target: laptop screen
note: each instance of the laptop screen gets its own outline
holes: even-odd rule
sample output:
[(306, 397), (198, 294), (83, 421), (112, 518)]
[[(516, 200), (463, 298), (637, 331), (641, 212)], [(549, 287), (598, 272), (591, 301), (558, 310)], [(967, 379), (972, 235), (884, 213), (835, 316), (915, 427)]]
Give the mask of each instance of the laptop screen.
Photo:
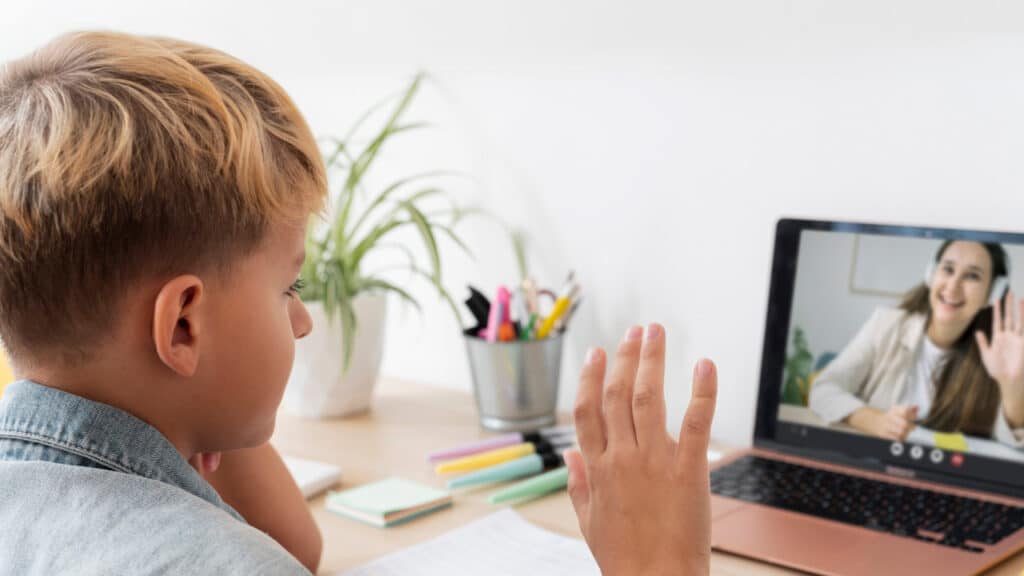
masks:
[(1024, 236), (975, 231), (784, 220), (778, 226), (757, 428), (758, 439), (897, 474), (942, 480), (959, 479), (966, 485), (1003, 485), (1010, 494), (1018, 491), (1024, 459), (1024, 309), (1018, 305), (1024, 293)]

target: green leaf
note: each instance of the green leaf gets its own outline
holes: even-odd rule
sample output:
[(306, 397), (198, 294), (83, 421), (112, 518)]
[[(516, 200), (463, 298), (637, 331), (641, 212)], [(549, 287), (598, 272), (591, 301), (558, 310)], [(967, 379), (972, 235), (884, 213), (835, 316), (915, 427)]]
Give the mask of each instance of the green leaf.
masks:
[(329, 323), (333, 323), (334, 314), (339, 300), (339, 291), (337, 277), (329, 273), (325, 279), (325, 288), (324, 309)]
[(435, 281), (434, 277), (421, 269), (417, 267), (411, 267), (410, 272), (423, 278), (430, 282), (438, 292), (439, 296), (447, 303), (456, 321), (460, 328), (464, 328), (458, 307), (448, 291), (443, 286), (440, 282)]
[[(375, 113), (389, 103), (396, 99), (404, 97), (408, 93), (409, 87), (404, 90), (398, 91), (380, 100), (372, 106), (361, 116), (352, 125), (344, 138), (345, 141), (350, 141), (358, 131), (361, 126)], [(423, 73), (419, 73), (416, 77), (418, 79), (423, 76)]]
[(414, 122), (393, 127), (388, 133), (389, 137), (400, 133), (414, 131), (425, 128), (434, 127), (430, 122)]
[(356, 159), (346, 181), (346, 189), (352, 189), (356, 188), (356, 183), (360, 182), (365, 172), (373, 162), (379, 153), (384, 143), (399, 126), (398, 121), (407, 109), (418, 90), (423, 78), (423, 74), (417, 74), (393, 110), (384, 126)]
[[(474, 216), (478, 216), (491, 217), (491, 215), (482, 209), (461, 207), (454, 205), (446, 210), (434, 210), (427, 212), (423, 212), (430, 218), (450, 217), (451, 219), (449, 226), (455, 226), (467, 217)], [(503, 222), (498, 221), (499, 225), (507, 229)]]
[(460, 238), (457, 235), (451, 227), (439, 224), (433, 224), (434, 228), (440, 231), (444, 234), (454, 243), (458, 246), (471, 258), (475, 260), (475, 255), (466, 243)]
[(341, 320), (342, 336), (343, 358), (343, 370), (347, 372), (350, 365), (355, 342), (355, 336), (358, 325), (357, 319), (350, 299), (346, 299), (341, 302)]
[(401, 298), (414, 306), (418, 311), (422, 311), (421, 307), (417, 300), (413, 297), (405, 290), (394, 284), (378, 278), (369, 278), (363, 280), (361, 284), (360, 291), (365, 290), (375, 290), (389, 291), (395, 293)]
[(407, 269), (414, 268), (416, 264), (416, 257), (409, 248), (409, 247), (403, 244), (395, 243), (378, 243), (374, 247), (384, 249), (393, 249), (401, 251), (406, 257), (406, 263), (403, 268)]
[(431, 265), (431, 269), (434, 281), (439, 284), (441, 279), (441, 272), (440, 259), (436, 239), (429, 221), (417, 207), (411, 202), (407, 201), (402, 201), (401, 205), (409, 215), (410, 219), (415, 225), (423, 241), (429, 257)]
[(528, 270), (526, 252), (526, 234), (521, 230), (510, 230), (510, 234), (516, 259), (518, 269), (521, 279), (528, 278)]
[[(340, 248), (346, 245), (346, 237), (350, 236), (347, 225), (356, 192), (360, 187), (364, 175), (376, 158), (384, 144), (393, 134), (418, 128), (426, 125), (421, 123), (402, 125), (398, 124), (400, 118), (407, 109), (416, 93), (423, 78), (423, 74), (417, 74), (389, 116), (387, 121), (381, 130), (352, 162), (340, 194), (339, 202), (341, 207), (334, 225), (336, 238), (336, 242)], [(351, 132), (343, 141), (349, 142), (354, 131)], [(367, 118), (367, 114), (357, 122), (357, 126)]]
[[(366, 175), (376, 165), (382, 151), (396, 136), (430, 126), (423, 122), (411, 122), (404, 119), (425, 77), (421, 72), (402, 91), (377, 103), (358, 119), (343, 138), (331, 140), (324, 147), (327, 166), (342, 179), (331, 199), (334, 208), (327, 227), (310, 226), (306, 239), (307, 258), (301, 273), (306, 283), (302, 298), (321, 301), (332, 323), (340, 319), (344, 346), (344, 364), (347, 371), (353, 353), (357, 322), (353, 305), (354, 298), (361, 292), (376, 291), (394, 294), (420, 311), (420, 304), (402, 283), (397, 283), (380, 274), (395, 268), (410, 271), (410, 280), (428, 282), (449, 307), (457, 321), (462, 324), (458, 306), (443, 285), (438, 237), (446, 237), (472, 258), (472, 251), (455, 231), (455, 225), (468, 215), (494, 216), (471, 208), (462, 209), (443, 188), (425, 183), (418, 189), (412, 187), (427, 178), (458, 174), (450, 171), (431, 171), (402, 178), (379, 190), (370, 190), (365, 184)], [(406, 258), (404, 263), (368, 275), (362, 270), (365, 257), (376, 248), (401, 250)], [(407, 243), (389, 242), (391, 234), (408, 226), (414, 227), (425, 251), (411, 250)], [(364, 137), (360, 134), (369, 120), (386, 110), (377, 129)], [(447, 202), (450, 209), (441, 213), (425, 211), (436, 202)], [(525, 258), (517, 256), (522, 270)]]
[[(446, 193), (442, 189), (435, 187), (431, 187), (420, 190), (403, 200), (406, 202), (414, 204), (427, 198), (440, 195), (441, 196), (446, 197)], [(401, 205), (401, 200), (396, 204)]]
[(367, 208), (363, 212), (352, 228), (351, 234), (355, 235), (360, 228), (376, 209), (389, 200), (390, 196), (400, 189), (409, 184), (424, 179), (446, 175), (449, 172), (443, 171), (431, 171), (418, 174), (398, 180), (387, 187), (378, 194)]
[(360, 240), (356, 244), (351, 250), (350, 257), (353, 266), (358, 266), (365, 254), (375, 246), (379, 240), (392, 231), (400, 227), (412, 223), (408, 220), (391, 220), (379, 223), (372, 229)]
[(348, 147), (348, 141), (333, 138), (331, 139), (334, 149), (330, 155), (325, 160), (325, 166), (328, 168), (335, 167), (344, 168), (344, 166), (337, 166), (338, 158), (343, 157), (348, 161), (350, 166), (354, 161), (354, 159), (349, 152)]

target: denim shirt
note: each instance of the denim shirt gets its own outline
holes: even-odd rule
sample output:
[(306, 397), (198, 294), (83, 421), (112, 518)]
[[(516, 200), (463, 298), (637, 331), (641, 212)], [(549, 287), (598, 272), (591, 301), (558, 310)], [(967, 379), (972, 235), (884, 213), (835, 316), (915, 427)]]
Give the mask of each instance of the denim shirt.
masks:
[(20, 381), (7, 386), (0, 401), (0, 574), (310, 574), (271, 537), (247, 524), (190, 465), (159, 431), (125, 411), (29, 381)]

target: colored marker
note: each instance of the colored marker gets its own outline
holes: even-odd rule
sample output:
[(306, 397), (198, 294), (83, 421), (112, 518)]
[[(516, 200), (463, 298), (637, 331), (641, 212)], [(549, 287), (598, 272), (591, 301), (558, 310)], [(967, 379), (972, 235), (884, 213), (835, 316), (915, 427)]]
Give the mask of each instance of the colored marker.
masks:
[(504, 322), (500, 324), (498, 334), (498, 340), (502, 342), (507, 342), (515, 340), (515, 330), (512, 324), (508, 322)]
[(567, 329), (569, 323), (579, 307), (582, 297), (573, 300), (572, 304), (568, 311), (556, 322), (555, 330), (561, 333)]
[(532, 340), (534, 332), (537, 318), (538, 317), (536, 313), (529, 314), (529, 319), (523, 328), (520, 334), (520, 340)]
[(503, 285), (500, 285), (497, 290), (496, 300), (503, 305), (502, 314), (499, 318), (499, 323), (510, 322), (511, 318), (511, 294), (507, 288)]
[(531, 432), (509, 433), (445, 450), (434, 452), (428, 455), (428, 462), (433, 463), (459, 458), (525, 442), (533, 442), (545, 439), (560, 441), (565, 439), (561, 437), (570, 436), (575, 439), (575, 427), (570, 425), (545, 428)]
[(496, 465), (534, 453), (547, 453), (566, 448), (572, 445), (575, 439), (551, 442), (543, 439), (534, 442), (526, 442), (438, 464), (435, 468), (436, 474), (446, 474), (472, 471)]
[(499, 286), (494, 300), (489, 311), (489, 316), (486, 328), (480, 332), (479, 336), (491, 342), (496, 342), (499, 336), (500, 326), (503, 322), (508, 321), (509, 311), (509, 293), (506, 287)]
[(487, 328), (480, 336), (484, 338), (489, 342), (493, 342), (497, 341), (500, 334), (500, 327), (502, 323), (500, 319), (506, 314), (505, 310), (507, 305), (497, 300), (492, 306)]
[(568, 309), (571, 303), (569, 298), (565, 297), (559, 297), (555, 304), (551, 313), (545, 318), (537, 332), (537, 339), (543, 339), (547, 337), (554, 327), (557, 321)]
[(506, 481), (539, 473), (547, 469), (564, 465), (564, 460), (559, 454), (547, 453), (545, 454), (533, 454), (473, 472), (448, 481), (447, 485), (449, 489), (459, 488)]
[(554, 328), (558, 325), (560, 320), (569, 310), (573, 301), (577, 298), (580, 288), (579, 283), (574, 281), (574, 273), (570, 272), (567, 282), (563, 287), (550, 314), (546, 317), (538, 330), (537, 338), (540, 339), (546, 338)]
[(514, 500), (522, 501), (531, 500), (566, 487), (568, 483), (568, 468), (563, 466), (513, 485), (490, 496), (489, 501), (492, 505)]

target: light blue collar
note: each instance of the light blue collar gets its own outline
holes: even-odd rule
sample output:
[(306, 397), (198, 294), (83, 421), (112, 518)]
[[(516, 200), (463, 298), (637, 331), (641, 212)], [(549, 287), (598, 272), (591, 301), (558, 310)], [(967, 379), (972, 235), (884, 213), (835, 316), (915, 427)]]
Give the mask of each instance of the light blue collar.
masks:
[(157, 429), (129, 413), (114, 407), (27, 380), (23, 380), (7, 385), (0, 401), (0, 437), (44, 445), (88, 460), (103, 468), (147, 478), (178, 487), (226, 511), (239, 520), (245, 522), (195, 470)]

